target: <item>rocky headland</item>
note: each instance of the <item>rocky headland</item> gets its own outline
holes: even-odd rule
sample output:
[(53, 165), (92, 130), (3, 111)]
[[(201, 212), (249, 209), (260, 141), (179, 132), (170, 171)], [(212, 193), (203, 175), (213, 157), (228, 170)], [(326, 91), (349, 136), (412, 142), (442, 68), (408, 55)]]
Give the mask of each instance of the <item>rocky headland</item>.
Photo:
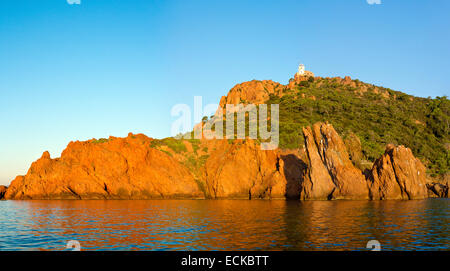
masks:
[(71, 142), (63, 152), (60, 158), (52, 159), (48, 152), (44, 152), (41, 158), (32, 164), (27, 174), (16, 178), (8, 188), (0, 187), (0, 194), (6, 199), (18, 200), (31, 199), (169, 199), (173, 198), (210, 199), (230, 198), (257, 199), (285, 198), (307, 200), (334, 200), (338, 199), (355, 200), (420, 199), (428, 197), (429, 191), (436, 196), (448, 198), (448, 186), (433, 183), (427, 178), (424, 165), (412, 154), (411, 150), (403, 146), (387, 145), (385, 154), (375, 162), (372, 169), (366, 175), (353, 164), (344, 142), (330, 123), (317, 123), (310, 127), (304, 127), (305, 148), (300, 150), (261, 150), (259, 144), (253, 140), (200, 140), (196, 141), (180, 140), (181, 151), (164, 145), (158, 140), (150, 138), (142, 134), (119, 138), (112, 137), (106, 140), (92, 140), (84, 142)]
[[(423, 162), (415, 157), (411, 149), (400, 144), (386, 144), (384, 153), (369, 162), (359, 136), (352, 131), (341, 136), (332, 124), (324, 120), (310, 125), (297, 125), (297, 148), (282, 147), (275, 150), (262, 150), (258, 141), (249, 139), (241, 140), (198, 140), (154, 139), (141, 134), (130, 134), (124, 138), (93, 139), (85, 142), (71, 142), (58, 158), (51, 158), (49, 152), (44, 152), (41, 158), (33, 163), (25, 176), (18, 176), (8, 187), (0, 186), (0, 199), (14, 200), (41, 199), (219, 199), (227, 198), (246, 199), (349, 200), (402, 200), (423, 199), (429, 197), (448, 197), (448, 174), (440, 179), (430, 177)], [(223, 110), (226, 104), (251, 103), (260, 104), (272, 99), (288, 99), (294, 102), (300, 99), (315, 102), (321, 92), (315, 90), (324, 87), (338, 86), (336, 93), (348, 91), (353, 99), (360, 99), (366, 95), (379, 97), (382, 105), (397, 101), (398, 93), (349, 78), (324, 78), (308, 76), (295, 76), (286, 86), (272, 81), (252, 81), (236, 85), (226, 96), (222, 97), (218, 110)], [(421, 129), (425, 122), (417, 120), (414, 124)], [(311, 86), (311, 91), (303, 91), (307, 86)], [(407, 98), (408, 103), (415, 98)]]

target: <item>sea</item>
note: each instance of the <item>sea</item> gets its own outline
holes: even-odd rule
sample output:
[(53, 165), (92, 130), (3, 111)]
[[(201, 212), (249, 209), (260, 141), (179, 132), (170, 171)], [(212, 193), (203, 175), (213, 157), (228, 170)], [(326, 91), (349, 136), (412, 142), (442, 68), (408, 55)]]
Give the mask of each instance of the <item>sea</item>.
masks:
[(149, 251), (314, 251), (361, 251), (375, 249), (389, 251), (427, 251), (450, 250), (450, 216), (449, 199), (435, 199), (400, 201), (311, 201), (306, 202), (279, 200), (66, 200), (0, 201), (0, 251), (62, 251), (72, 249), (109, 251), (113, 250), (130, 251), (134, 250)]

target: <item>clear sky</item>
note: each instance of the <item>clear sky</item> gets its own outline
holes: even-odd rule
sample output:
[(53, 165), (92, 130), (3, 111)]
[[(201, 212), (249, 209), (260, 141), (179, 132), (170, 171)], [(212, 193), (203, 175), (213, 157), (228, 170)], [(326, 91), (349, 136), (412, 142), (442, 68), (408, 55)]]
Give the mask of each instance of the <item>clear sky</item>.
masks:
[(8, 184), (17, 175), (25, 174), (33, 161), (40, 157), (44, 150), (50, 151), (52, 158), (57, 157), (70, 141), (113, 136), (126, 136), (128, 132), (143, 133), (156, 138), (169, 137), (172, 122), (176, 119), (169, 114), (173, 105), (180, 103), (193, 104), (193, 96), (203, 96), (204, 103), (216, 103), (237, 83), (254, 79), (270, 79), (286, 84), (301, 62), (318, 76), (348, 76), (422, 97), (449, 95), (450, 88), (450, 0), (382, 0), (380, 4), (369, 5), (366, 0), (188, 0), (81, 0), (81, 4), (68, 5), (67, 0), (1, 0), (0, 7), (0, 184)]

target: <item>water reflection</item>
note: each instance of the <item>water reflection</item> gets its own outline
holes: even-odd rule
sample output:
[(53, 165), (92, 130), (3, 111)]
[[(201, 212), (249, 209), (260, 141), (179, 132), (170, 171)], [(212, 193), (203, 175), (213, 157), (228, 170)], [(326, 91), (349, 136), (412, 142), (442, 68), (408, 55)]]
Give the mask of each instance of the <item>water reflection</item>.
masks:
[(373, 239), (380, 240), (383, 250), (430, 250), (449, 249), (449, 207), (447, 199), (431, 199), (418, 201), (391, 201), (379, 202), (357, 201), (324, 201), (308, 202), (286, 201), (204, 200), (105, 201), (0, 201), (0, 250), (63, 250), (68, 240), (79, 240), (84, 250), (338, 250), (364, 250), (368, 241)]

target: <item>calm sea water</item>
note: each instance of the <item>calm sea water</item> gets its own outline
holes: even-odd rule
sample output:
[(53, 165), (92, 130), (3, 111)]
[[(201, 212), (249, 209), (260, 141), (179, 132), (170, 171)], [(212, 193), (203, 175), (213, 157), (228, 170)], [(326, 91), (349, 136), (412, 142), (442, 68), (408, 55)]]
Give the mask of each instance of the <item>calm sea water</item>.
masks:
[(396, 201), (374, 202), (363, 201), (301, 202), (292, 201), (202, 200), (107, 201), (0, 201), (0, 250), (64, 250), (68, 240), (79, 240), (83, 250), (366, 250), (367, 242), (374, 239), (380, 242), (383, 250), (450, 250), (450, 230), (449, 226), (450, 212), (448, 199), (429, 199), (417, 201)]

